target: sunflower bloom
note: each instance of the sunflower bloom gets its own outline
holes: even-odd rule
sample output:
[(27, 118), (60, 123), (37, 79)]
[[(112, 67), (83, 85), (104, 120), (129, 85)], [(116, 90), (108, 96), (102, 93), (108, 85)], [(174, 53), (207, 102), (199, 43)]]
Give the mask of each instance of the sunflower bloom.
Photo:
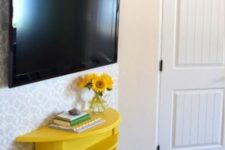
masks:
[(110, 75), (109, 75), (105, 73), (103, 73), (101, 77), (106, 80), (107, 84), (107, 88), (108, 90), (112, 90), (113, 86), (113, 81)]
[(101, 77), (99, 77), (95, 78), (92, 82), (92, 88), (95, 92), (99, 93), (103, 93), (107, 88), (107, 84), (108, 84), (106, 80), (105, 79)]
[(85, 78), (81, 78), (78, 82), (78, 87), (81, 89), (85, 88), (89, 83), (89, 81)]
[(88, 83), (90, 83), (95, 79), (99, 76), (98, 75), (94, 73), (90, 74), (88, 74), (84, 77), (85, 79), (85, 81), (86, 79)]

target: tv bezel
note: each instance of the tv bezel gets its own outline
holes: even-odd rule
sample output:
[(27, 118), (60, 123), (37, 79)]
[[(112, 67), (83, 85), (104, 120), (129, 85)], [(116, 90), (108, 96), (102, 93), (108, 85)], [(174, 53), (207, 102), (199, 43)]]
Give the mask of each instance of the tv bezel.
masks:
[[(111, 63), (97, 65), (95, 66), (78, 69), (74, 71), (66, 73), (61, 73), (53, 75), (49, 77), (46, 77), (35, 80), (29, 81), (25, 83), (15, 83), (14, 80), (16, 75), (15, 66), (15, 54), (13, 46), (13, 34), (12, 36), (13, 30), (13, 25), (12, 27), (13, 20), (12, 22), (13, 16), (13, 0), (9, 0), (9, 18), (8, 23), (9, 21), (8, 30), (8, 87), (11, 88), (17, 87), (19, 86), (26, 85), (32, 83), (43, 81), (45, 80), (63, 76), (70, 74), (95, 68), (103, 66), (108, 66), (106, 65), (114, 64), (118, 62), (118, 41), (119, 27), (119, 23), (120, 5), (120, 0), (116, 0), (117, 3), (116, 14), (115, 39), (115, 50), (116, 52), (114, 57), (115, 57), (114, 61)], [(28, 72), (27, 74), (29, 74)]]

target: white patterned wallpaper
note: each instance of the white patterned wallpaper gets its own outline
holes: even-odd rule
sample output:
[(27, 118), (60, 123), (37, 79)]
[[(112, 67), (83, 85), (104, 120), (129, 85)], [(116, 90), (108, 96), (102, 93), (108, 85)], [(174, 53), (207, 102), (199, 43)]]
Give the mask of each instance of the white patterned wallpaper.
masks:
[(15, 138), (20, 135), (33, 130), (48, 123), (51, 119), (54, 114), (63, 110), (67, 110), (79, 104), (78, 101), (77, 94), (71, 88), (71, 84), (74, 79), (79, 76), (85, 74), (89, 72), (107, 72), (113, 76), (115, 83), (115, 87), (113, 91), (107, 95), (107, 99), (111, 107), (117, 107), (118, 91), (118, 65), (116, 64), (102, 67), (68, 75), (23, 86), (11, 89), (8, 89), (7, 84), (7, 55), (8, 51), (7, 46), (8, 42), (7, 37), (8, 19), (8, 0), (0, 0), (0, 150), (33, 150), (34, 148), (33, 144), (23, 144), (15, 143)]

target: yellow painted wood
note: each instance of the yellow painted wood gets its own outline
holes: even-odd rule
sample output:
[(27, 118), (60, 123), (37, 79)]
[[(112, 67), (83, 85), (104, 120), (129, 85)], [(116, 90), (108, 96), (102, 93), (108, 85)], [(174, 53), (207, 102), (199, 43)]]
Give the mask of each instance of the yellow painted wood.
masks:
[(64, 149), (63, 144), (63, 142), (44, 142), (40, 143), (35, 143), (35, 150), (64, 150), (63, 147)]
[(117, 149), (118, 141), (118, 135), (113, 135), (115, 136), (111, 136), (105, 139), (98, 143), (97, 143), (94, 145), (84, 150), (112, 150)]
[(95, 135), (90, 136), (83, 138), (82, 138), (75, 140), (64, 141), (63, 146), (64, 144), (64, 149), (68, 150), (74, 147), (76, 147), (82, 150), (85, 149), (85, 150), (90, 147), (91, 147), (97, 143), (98, 143), (105, 139), (106, 138), (110, 137), (111, 135), (112, 137), (112, 132), (110, 131), (107, 132)]
[(99, 117), (100, 117), (106, 120), (107, 121), (103, 124), (90, 129), (82, 133), (78, 134), (72, 132), (59, 130), (46, 127), (41, 128), (29, 133), (22, 136), (17, 137), (16, 140), (18, 142), (34, 142), (36, 147), (36, 150), (74, 150), (87, 150), (85, 149), (92, 150), (111, 150), (116, 149), (117, 145), (118, 136), (119, 130), (119, 125), (121, 121), (121, 118), (119, 113), (115, 110), (111, 108), (110, 108), (105, 111), (105, 112), (98, 114), (91, 114), (91, 118), (93, 119)]

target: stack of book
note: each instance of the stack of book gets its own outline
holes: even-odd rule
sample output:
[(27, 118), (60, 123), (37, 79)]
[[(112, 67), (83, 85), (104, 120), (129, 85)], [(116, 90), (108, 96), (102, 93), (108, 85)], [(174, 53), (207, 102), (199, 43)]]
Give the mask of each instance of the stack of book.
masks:
[(86, 113), (82, 113), (78, 115), (71, 115), (67, 112), (65, 112), (58, 115), (53, 119), (52, 123), (49, 124), (48, 127), (57, 129), (62, 130), (73, 131), (71, 132), (79, 133), (83, 132), (89, 129), (102, 124), (106, 121), (105, 120), (99, 117), (97, 117), (91, 118), (90, 114)]
[(78, 115), (73, 116), (66, 112), (64, 112), (58, 115), (54, 118), (52, 123), (60, 127), (60, 126), (63, 127), (72, 127), (77, 125), (90, 119), (91, 118), (89, 114), (87, 113), (82, 113)]

